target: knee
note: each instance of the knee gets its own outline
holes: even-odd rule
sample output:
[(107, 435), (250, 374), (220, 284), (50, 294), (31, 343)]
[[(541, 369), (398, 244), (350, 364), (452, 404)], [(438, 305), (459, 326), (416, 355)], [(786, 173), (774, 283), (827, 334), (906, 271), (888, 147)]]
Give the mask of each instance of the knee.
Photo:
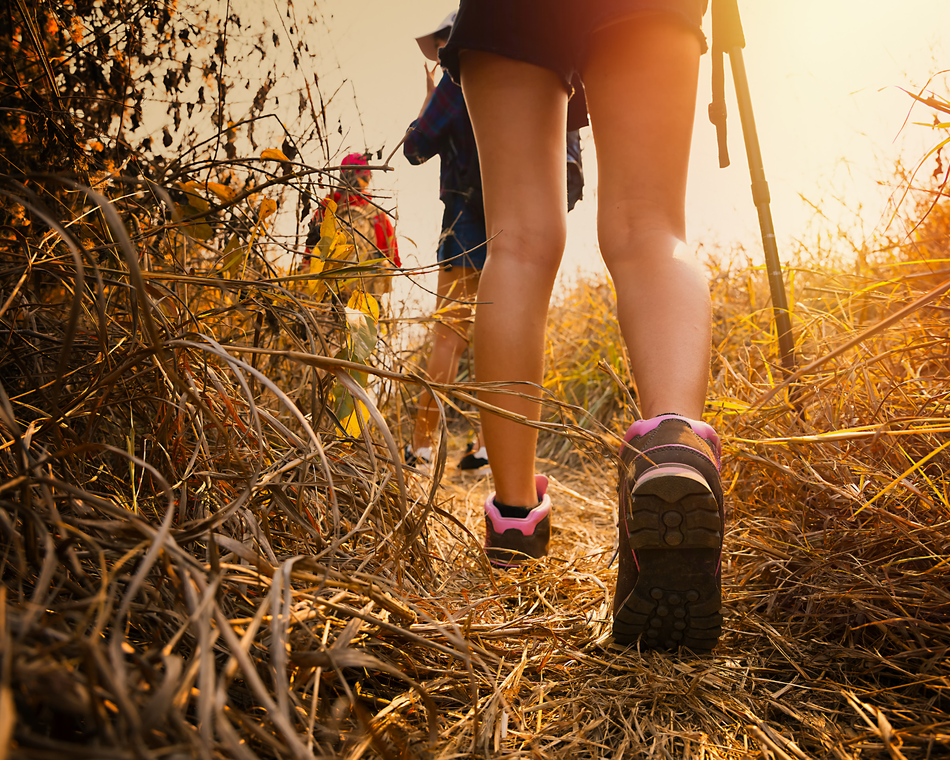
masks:
[(600, 217), (598, 228), (598, 237), (602, 258), (610, 271), (630, 265), (641, 266), (656, 262), (690, 258), (691, 254), (685, 244), (685, 224), (658, 214), (618, 214)]
[(566, 241), (566, 226), (557, 220), (546, 223), (533, 223), (529, 221), (520, 220), (518, 224), (505, 225), (501, 224), (494, 225), (498, 231), (490, 240), (488, 251), (489, 259), (495, 267), (500, 264), (532, 270), (535, 276), (552, 278), (556, 275), (563, 253)]

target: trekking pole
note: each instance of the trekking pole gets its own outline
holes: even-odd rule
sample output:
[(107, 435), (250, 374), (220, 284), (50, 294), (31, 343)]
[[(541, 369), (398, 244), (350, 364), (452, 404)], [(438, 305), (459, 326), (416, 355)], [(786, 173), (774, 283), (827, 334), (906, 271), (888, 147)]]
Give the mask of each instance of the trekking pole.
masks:
[(754, 120), (750, 92), (742, 52), (745, 42), (736, 0), (712, 0), (713, 80), (713, 99), (709, 106), (709, 119), (716, 126), (721, 169), (730, 165), (726, 140), (726, 116), (723, 54), (729, 55), (744, 141), (750, 170), (753, 201), (757, 209), (764, 250), (782, 365), (786, 378), (795, 370), (794, 344), (788, 303), (770, 208), (770, 195)]

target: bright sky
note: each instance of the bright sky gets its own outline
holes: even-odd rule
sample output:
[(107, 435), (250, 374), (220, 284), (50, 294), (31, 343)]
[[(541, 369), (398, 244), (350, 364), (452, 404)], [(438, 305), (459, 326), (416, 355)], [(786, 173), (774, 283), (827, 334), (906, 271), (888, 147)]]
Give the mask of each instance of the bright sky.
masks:
[[(747, 43), (744, 54), (781, 255), (815, 234), (813, 209), (806, 200), (819, 206), (834, 224), (871, 231), (883, 225), (891, 168), (899, 155), (912, 163), (938, 141), (932, 130), (911, 122), (931, 122), (931, 113), (918, 105), (908, 126), (900, 131), (913, 102), (900, 88), (917, 90), (942, 68), (950, 68), (941, 31), (950, 28), (950, 1), (931, 0), (739, 0)], [(341, 110), (345, 135), (333, 134), (340, 150), (382, 149), (387, 156), (420, 109), (425, 90), (423, 60), (413, 37), (433, 29), (454, 6), (451, 0), (325, 0), (321, 5), (327, 37), (309, 41), (324, 92), (331, 92), (342, 79), (347, 81), (333, 105)], [(761, 246), (731, 76), (727, 70), (731, 168), (719, 170), (715, 132), (705, 113), (710, 97), (710, 59), (703, 57), (688, 195), (688, 223), (691, 242), (706, 246), (743, 244), (757, 256)], [(401, 252), (407, 264), (433, 263), (441, 213), (438, 198), (438, 159), (422, 167), (411, 167), (399, 153), (393, 160), (394, 173), (374, 179), (375, 187), (393, 192), (398, 208)], [(585, 130), (586, 197), (569, 216), (569, 241), (562, 272), (601, 271), (595, 240), (596, 172), (590, 130)], [(943, 95), (947, 79), (937, 78), (933, 88)], [(709, 34), (709, 13), (703, 24)]]

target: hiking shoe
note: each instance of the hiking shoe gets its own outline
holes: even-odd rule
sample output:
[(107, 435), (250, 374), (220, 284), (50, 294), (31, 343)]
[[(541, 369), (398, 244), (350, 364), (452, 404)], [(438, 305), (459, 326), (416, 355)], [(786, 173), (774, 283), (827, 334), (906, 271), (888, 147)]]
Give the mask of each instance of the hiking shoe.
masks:
[(463, 457), (459, 463), (459, 469), (465, 472), (470, 472), (487, 471), (489, 468), (489, 464), (486, 447), (483, 446), (475, 451), (475, 443), (469, 443)]
[(424, 475), (428, 475), (431, 469), (432, 447), (420, 447), (414, 451), (408, 444), (404, 450), (404, 458), (406, 465), (414, 468)]
[[(550, 526), (551, 500), (547, 493), (548, 479), (542, 475), (536, 475), (535, 479), (538, 497), (541, 503), (532, 508), (503, 507), (507, 514), (503, 514), (494, 503), (494, 493), (490, 494), (485, 503), (486, 538), (485, 550), (491, 564), (497, 567), (512, 567), (530, 558), (538, 558), (546, 556), (550, 539)], [(508, 513), (509, 510), (521, 513), (517, 515)]]
[(635, 422), (625, 436), (619, 475), (619, 568), (614, 604), (613, 638), (616, 645), (627, 646), (639, 638), (641, 647), (672, 650), (685, 646), (694, 651), (711, 651), (721, 635), (721, 562), (724, 521), (722, 488), (720, 478), (721, 445), (716, 432), (707, 424), (670, 414)]

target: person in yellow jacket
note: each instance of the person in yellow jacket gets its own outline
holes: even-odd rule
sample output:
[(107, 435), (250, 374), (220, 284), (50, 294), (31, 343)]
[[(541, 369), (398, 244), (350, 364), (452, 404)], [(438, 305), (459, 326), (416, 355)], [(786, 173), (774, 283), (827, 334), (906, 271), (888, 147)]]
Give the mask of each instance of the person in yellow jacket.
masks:
[[(393, 270), (401, 266), (394, 229), (387, 214), (372, 202), (366, 191), (371, 181), (371, 171), (360, 168), (369, 165), (366, 155), (352, 152), (341, 161), (340, 187), (330, 195), (323, 199), (313, 216), (301, 267), (303, 271), (308, 271), (313, 251), (320, 238), (322, 221), (330, 199), (336, 204), (334, 214), (352, 249), (348, 263), (378, 262), (371, 273), (361, 274), (341, 284), (339, 291), (343, 297), (350, 293), (357, 281), (365, 292), (377, 295), (391, 292)], [(348, 262), (338, 262), (337, 267)]]

